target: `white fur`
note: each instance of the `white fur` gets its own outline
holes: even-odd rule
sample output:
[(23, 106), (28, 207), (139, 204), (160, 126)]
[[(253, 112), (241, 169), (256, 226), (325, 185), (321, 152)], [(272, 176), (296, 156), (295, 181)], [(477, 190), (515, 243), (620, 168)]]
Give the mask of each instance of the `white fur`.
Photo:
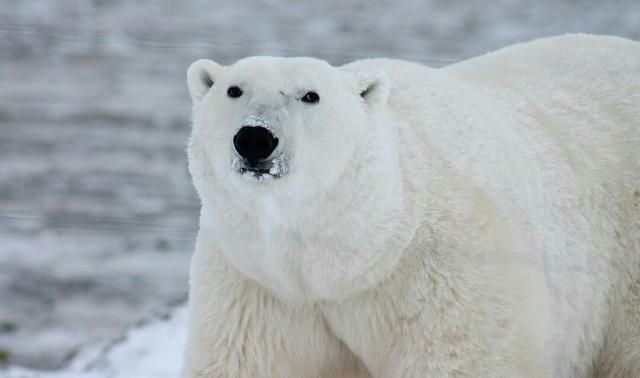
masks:
[[(194, 127), (188, 150), (191, 173), (202, 202), (200, 228), (191, 273), (191, 323), (183, 377), (640, 377), (640, 44), (619, 38), (573, 35), (540, 40), (511, 47), (438, 70), (403, 61), (381, 59), (360, 61), (338, 68), (311, 58), (250, 57), (225, 68), (211, 61), (198, 61), (189, 68), (188, 81), (194, 104)], [(233, 136), (248, 119), (266, 126), (281, 139), (276, 153), (286, 174), (270, 180), (243, 177), (234, 170)], [(310, 89), (321, 95), (317, 105), (298, 100)], [(225, 91), (234, 84), (245, 91), (240, 98), (228, 98)]]

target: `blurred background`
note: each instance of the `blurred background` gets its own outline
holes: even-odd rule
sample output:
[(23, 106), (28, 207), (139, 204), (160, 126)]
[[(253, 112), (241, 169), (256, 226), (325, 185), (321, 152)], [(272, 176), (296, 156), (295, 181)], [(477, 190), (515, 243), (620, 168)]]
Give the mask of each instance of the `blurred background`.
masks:
[(492, 1), (417, 0), (396, 2), (327, 0), (312, 2), (277, 0), (237, 1), (95, 0), (0, 0), (0, 368), (15, 364), (43, 370), (61, 368), (86, 346), (119, 338), (129, 326), (168, 312), (186, 300), (188, 264), (196, 233), (199, 204), (186, 170), (185, 145), (190, 129), (190, 102), (185, 83), (185, 70), (192, 61), (206, 56), (226, 65), (248, 55), (316, 56), (337, 65), (361, 58), (382, 56), (413, 60), (438, 67), (520, 41), (569, 32), (611, 34), (640, 40), (640, 1), (565, 0), (557, 1), (496, 0)]

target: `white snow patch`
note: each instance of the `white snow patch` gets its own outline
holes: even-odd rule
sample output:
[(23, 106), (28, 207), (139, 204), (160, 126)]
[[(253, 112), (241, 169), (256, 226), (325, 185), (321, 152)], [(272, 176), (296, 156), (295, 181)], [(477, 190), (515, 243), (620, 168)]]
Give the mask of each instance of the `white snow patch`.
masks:
[(183, 306), (176, 309), (168, 318), (151, 322), (136, 328), (130, 329), (124, 338), (109, 345), (88, 349), (79, 354), (67, 369), (56, 371), (39, 371), (13, 367), (5, 371), (0, 371), (0, 377), (7, 378), (174, 378), (179, 376), (183, 358), (183, 352), (186, 341), (187, 327), (187, 307)]
[(279, 177), (285, 175), (288, 171), (288, 166), (287, 161), (284, 156), (284, 154), (280, 154), (280, 155), (272, 160), (272, 165), (269, 171), (270, 175)]
[(273, 122), (265, 116), (250, 114), (242, 123), (242, 125), (259, 126), (263, 127), (274, 133), (275, 126)]

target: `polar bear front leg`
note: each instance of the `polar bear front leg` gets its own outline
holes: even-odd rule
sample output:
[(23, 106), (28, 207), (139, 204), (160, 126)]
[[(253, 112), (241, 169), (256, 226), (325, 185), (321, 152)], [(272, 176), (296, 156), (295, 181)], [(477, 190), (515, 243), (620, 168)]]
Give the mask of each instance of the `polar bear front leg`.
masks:
[(190, 290), (190, 322), (183, 378), (260, 377), (367, 377), (366, 371), (349, 350), (334, 336), (330, 334), (325, 322), (312, 305), (292, 305), (278, 300), (267, 290), (252, 281), (246, 279), (228, 265), (226, 260), (205, 237), (199, 236), (191, 267)]

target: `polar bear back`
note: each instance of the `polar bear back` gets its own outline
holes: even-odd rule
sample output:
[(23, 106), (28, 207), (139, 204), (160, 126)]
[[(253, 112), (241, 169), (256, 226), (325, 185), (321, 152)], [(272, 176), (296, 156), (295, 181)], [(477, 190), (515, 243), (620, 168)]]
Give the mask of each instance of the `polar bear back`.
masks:
[(566, 203), (568, 192), (580, 198), (583, 194), (568, 189), (580, 185), (587, 190), (616, 192), (612, 198), (634, 202), (633, 194), (640, 190), (640, 43), (615, 37), (568, 35), (520, 44), (439, 69), (434, 69), (410, 62), (386, 59), (363, 60), (344, 66), (349, 70), (382, 70), (389, 77), (391, 84), (389, 106), (397, 116), (399, 128), (404, 124), (418, 134), (418, 140), (425, 143), (424, 149), (437, 149), (448, 158), (454, 166), (469, 173), (498, 200), (509, 200), (504, 206), (529, 207), (532, 201), (541, 201), (548, 205)]
[[(502, 113), (506, 124), (501, 131), (514, 133), (513, 144), (517, 146), (511, 155), (527, 172), (520, 175), (540, 207), (566, 208), (561, 217), (578, 222), (571, 214), (602, 220), (598, 228), (611, 225), (610, 234), (617, 234), (616, 226), (626, 228), (637, 223), (639, 217), (640, 185), (640, 43), (620, 38), (583, 35), (568, 35), (560, 37), (544, 39), (507, 48), (445, 68), (446, 72), (458, 78), (484, 98), (491, 99)], [(630, 233), (638, 238), (638, 229)]]
[[(573, 154), (605, 157), (611, 154), (620, 156), (626, 163), (621, 168), (638, 168), (640, 133), (640, 43), (620, 38), (584, 35), (568, 35), (560, 37), (543, 39), (510, 47), (450, 66), (443, 69), (470, 85), (474, 85), (485, 95), (501, 99), (513, 116), (530, 124), (535, 123), (560, 145), (573, 150)], [(592, 161), (591, 169), (598, 168), (597, 162)], [(581, 156), (572, 156), (579, 161)]]
[[(520, 168), (521, 188), (527, 192), (521, 203), (530, 220), (529, 227), (538, 247), (537, 253), (543, 257), (549, 285), (555, 294), (554, 309), (559, 328), (579, 337), (566, 339), (558, 345), (557, 354), (586, 345), (584, 356), (592, 353), (602, 341), (587, 330), (601, 327), (614, 334), (627, 334), (638, 331), (626, 321), (607, 320), (605, 311), (589, 314), (581, 313), (580, 308), (607, 308), (607, 304), (613, 304), (612, 313), (623, 313), (624, 303), (629, 301), (622, 292), (640, 283), (640, 43), (619, 38), (582, 35), (570, 35), (522, 44), (451, 66), (443, 69), (478, 91), (485, 98), (492, 99), (506, 116), (504, 129), (513, 130), (513, 156)], [(558, 366), (569, 366), (561, 358)]]
[[(640, 43), (622, 38), (576, 34), (538, 40), (512, 46), (439, 69), (434, 69), (412, 62), (388, 59), (375, 59), (358, 61), (345, 66), (349, 70), (380, 69), (388, 75), (392, 84), (390, 104), (403, 117), (420, 117), (416, 124), (423, 124), (424, 116), (431, 111), (428, 103), (441, 101), (435, 96), (460, 95), (460, 90), (468, 95), (467, 100), (488, 107), (490, 112), (507, 112), (512, 127), (523, 124), (537, 127), (565, 148), (574, 149), (574, 155), (599, 156), (598, 161), (607, 156), (617, 161), (624, 160), (627, 164), (619, 166), (638, 173), (640, 137)], [(609, 166), (592, 161), (588, 169), (601, 168), (608, 170)], [(448, 104), (452, 111), (465, 111), (462, 107), (456, 108)], [(581, 156), (573, 156), (574, 162), (582, 161)], [(433, 127), (450, 127), (432, 122)]]
[[(608, 321), (604, 312), (587, 314), (585, 308), (606, 308), (605, 304), (622, 300), (615, 296), (621, 286), (627, 286), (640, 276), (640, 43), (613, 37), (569, 35), (520, 44), (440, 69), (433, 69), (413, 63), (383, 59), (356, 62), (344, 67), (351, 70), (376, 69), (385, 72), (391, 81), (389, 105), (396, 117), (402, 144), (420, 143), (425, 159), (445, 155), (453, 176), (468, 176), (512, 222), (519, 223), (529, 246), (529, 260), (546, 272), (548, 286), (553, 294), (551, 301), (558, 329), (577, 337), (563, 339), (552, 355), (562, 356), (564, 351), (577, 349), (579, 345), (587, 345), (586, 357), (603, 341), (586, 329), (604, 329)], [(560, 365), (572, 366), (568, 361), (559, 361)]]

